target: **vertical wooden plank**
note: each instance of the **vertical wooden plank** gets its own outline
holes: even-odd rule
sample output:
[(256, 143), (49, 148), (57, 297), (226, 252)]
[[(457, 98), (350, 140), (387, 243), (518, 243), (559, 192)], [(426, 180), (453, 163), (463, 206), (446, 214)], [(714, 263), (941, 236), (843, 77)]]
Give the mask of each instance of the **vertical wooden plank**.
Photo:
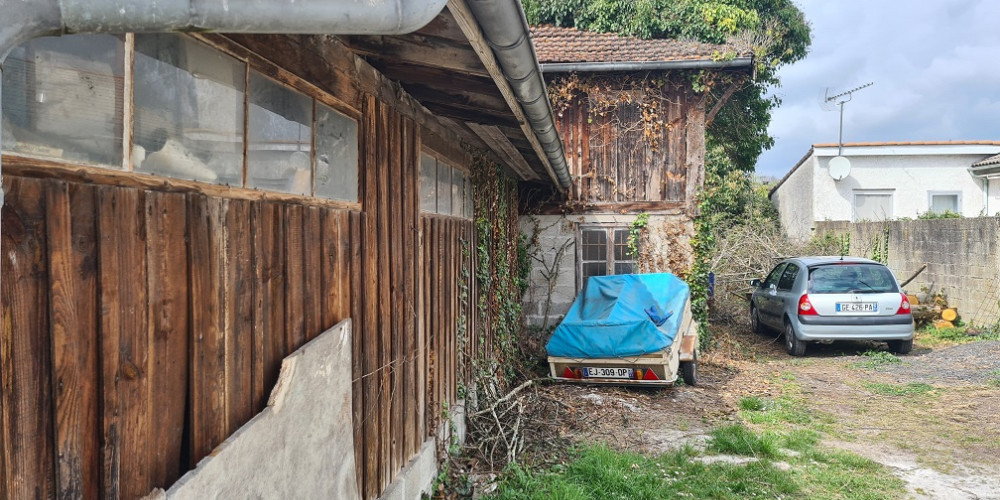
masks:
[(386, 211), (389, 221), (389, 229), (390, 299), (383, 306), (391, 319), (390, 326), (390, 408), (389, 412), (392, 428), (390, 482), (405, 463), (404, 448), (405, 439), (403, 422), (406, 410), (403, 402), (405, 353), (403, 351), (403, 338), (402, 325), (405, 312), (402, 295), (403, 279), (403, 266), (402, 259), (403, 247), (401, 239), (403, 215), (402, 190), (404, 179), (402, 171), (402, 156), (401, 117), (395, 110), (390, 110), (388, 126), (388, 166), (389, 170), (386, 180), (388, 194)]
[(379, 323), (379, 401), (378, 405), (381, 436), (379, 455), (380, 467), (380, 493), (389, 483), (393, 473), (391, 465), (393, 431), (390, 410), (390, 365), (392, 361), (391, 340), (391, 320), (388, 315), (391, 308), (390, 287), (389, 230), (388, 167), (390, 151), (387, 142), (389, 123), (389, 107), (379, 103), (376, 137), (378, 148), (378, 162), (376, 166), (378, 178), (378, 208), (374, 215), (378, 221), (378, 279), (379, 286), (378, 299)]
[(224, 317), (225, 299), (223, 292), (225, 285), (224, 271), (226, 255), (222, 227), (228, 207), (228, 200), (212, 199), (200, 194), (188, 197), (190, 287), (191, 348), (190, 375), (189, 434), (192, 466), (211, 452), (227, 435), (225, 360), (226, 345)]
[(287, 355), (301, 347), (306, 340), (304, 311), (304, 272), (303, 265), (304, 261), (303, 246), (303, 207), (299, 205), (285, 205), (284, 210), (284, 216), (286, 224), (285, 245), (285, 328)]
[(363, 267), (362, 238), (364, 231), (362, 214), (354, 212), (344, 213), (348, 224), (340, 227), (345, 229), (342, 234), (349, 234), (349, 238), (343, 246), (347, 258), (343, 259), (349, 269), (349, 284), (344, 288), (349, 289), (350, 309), (349, 315), (352, 319), (352, 388), (353, 424), (355, 444), (356, 473), (358, 482), (359, 495), (364, 495), (366, 455), (368, 437), (365, 433), (365, 405), (363, 381), (365, 356), (364, 348), (366, 339), (365, 334), (364, 311), (362, 290), (363, 282)]
[(55, 475), (51, 380), (52, 366), (52, 349), (48, 323), (48, 284), (46, 264), (45, 196), (42, 181), (7, 177), (3, 179), (6, 201), (2, 208), (3, 226), (2, 245), (2, 321), (0, 333), (0, 398), (3, 415), (4, 470), (5, 492), (10, 498), (49, 498), (54, 495)]
[(226, 437), (248, 421), (254, 414), (252, 377), (253, 313), (251, 246), (250, 217), (250, 201), (234, 199), (228, 201), (228, 206), (220, 229), (223, 236), (224, 261), (222, 266), (224, 281), (221, 285), (224, 298), (224, 309), (225, 367)]
[(188, 361), (189, 349), (188, 266), (186, 246), (186, 199), (184, 194), (147, 192), (145, 202), (148, 243), (146, 250), (148, 274), (148, 316), (150, 347), (150, 373), (151, 409), (150, 413), (151, 447), (151, 482), (154, 486), (166, 488), (184, 473), (182, 451), (188, 387)]
[(404, 405), (406, 409), (405, 420), (407, 441), (405, 445), (405, 460), (415, 455), (419, 448), (418, 417), (416, 374), (417, 358), (417, 316), (418, 306), (415, 294), (415, 269), (419, 250), (415, 244), (414, 236), (418, 219), (416, 202), (419, 178), (419, 149), (417, 149), (416, 127), (412, 121), (405, 119), (403, 123), (403, 171), (404, 179), (402, 192), (403, 198), (403, 215), (404, 281), (403, 297), (404, 325), (403, 334), (405, 358), (405, 383), (403, 395), (405, 399)]
[(313, 339), (324, 331), (323, 322), (323, 300), (325, 295), (322, 282), (323, 238), (320, 207), (308, 206), (303, 208), (303, 259), (304, 289), (303, 293), (304, 307), (304, 325), (306, 341)]
[(436, 281), (437, 285), (435, 292), (435, 308), (437, 312), (436, 329), (437, 336), (435, 349), (436, 367), (436, 406), (433, 410), (435, 414), (435, 426), (434, 431), (435, 435), (440, 432), (441, 428), (440, 414), (446, 401), (446, 385), (447, 361), (445, 355), (445, 348), (447, 336), (447, 314), (445, 309), (447, 293), (447, 285), (443, 271), (447, 256), (445, 252), (445, 228), (442, 219), (435, 219), (435, 224), (437, 255), (435, 266)]
[(103, 341), (103, 379), (105, 427), (105, 495), (114, 498), (140, 498), (151, 490), (149, 441), (150, 435), (150, 383), (146, 250), (146, 230), (143, 192), (128, 188), (102, 187), (99, 191), (99, 249), (101, 296), (101, 337)]
[(362, 129), (364, 161), (363, 178), (363, 207), (365, 212), (363, 217), (364, 305), (365, 314), (364, 331), (364, 376), (363, 382), (364, 402), (365, 464), (364, 499), (374, 499), (382, 492), (382, 481), (380, 469), (380, 460), (382, 435), (379, 414), (380, 354), (380, 344), (378, 314), (379, 301), (378, 294), (379, 286), (378, 221), (375, 216), (378, 212), (378, 151), (380, 147), (376, 140), (377, 135), (378, 111), (374, 96), (366, 95), (363, 102)]
[(56, 496), (60, 498), (90, 498), (99, 496), (100, 472), (98, 409), (99, 386), (97, 363), (96, 245), (93, 190), (89, 189), (83, 194), (63, 182), (49, 180), (46, 184), (46, 222), (49, 275), (49, 320), (52, 338), (53, 370), (52, 374), (55, 415)]
[(262, 256), (265, 265), (266, 281), (264, 290), (263, 310), (266, 315), (265, 326), (265, 390), (268, 395), (277, 380), (283, 358), (291, 349), (286, 342), (287, 336), (285, 332), (286, 325), (285, 292), (287, 278), (285, 268), (285, 245), (287, 225), (285, 223), (283, 206), (278, 203), (266, 203), (262, 209), (262, 217), (265, 255)]
[(267, 314), (264, 308), (265, 270), (265, 235), (263, 229), (263, 202), (255, 201), (250, 204), (250, 217), (251, 261), (253, 281), (251, 290), (253, 315), (251, 342), (251, 381), (252, 403), (254, 412), (262, 411), (266, 402), (266, 390), (264, 386), (264, 379), (266, 318)]
[(321, 304), (321, 330), (326, 331), (345, 316), (342, 310), (342, 301), (345, 278), (342, 274), (344, 263), (340, 253), (343, 246), (342, 236), (349, 235), (349, 229), (345, 226), (341, 230), (342, 211), (323, 209), (320, 214), (321, 234), (317, 242), (320, 246), (321, 261), (319, 272), (321, 279), (321, 288), (318, 292)]

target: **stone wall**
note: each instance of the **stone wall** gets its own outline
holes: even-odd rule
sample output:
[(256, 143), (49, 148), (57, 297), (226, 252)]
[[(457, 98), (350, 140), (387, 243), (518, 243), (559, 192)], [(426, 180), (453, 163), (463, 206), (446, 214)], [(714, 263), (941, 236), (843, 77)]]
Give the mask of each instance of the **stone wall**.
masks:
[(888, 230), (889, 238), (888, 265), (900, 280), (904, 280), (926, 263), (929, 267), (905, 288), (908, 293), (915, 293), (925, 286), (934, 291), (944, 291), (951, 305), (957, 307), (962, 319), (977, 324), (991, 324), (1000, 321), (1000, 276), (1000, 218), (994, 217), (853, 223), (838, 221), (817, 222), (817, 233), (850, 234), (851, 255), (871, 258), (874, 242)]
[[(569, 309), (577, 295), (579, 283), (577, 273), (577, 228), (582, 224), (603, 224), (626, 227), (636, 219), (637, 214), (588, 214), (584, 215), (547, 215), (525, 216), (520, 218), (521, 232), (529, 238), (529, 252), (532, 257), (532, 268), (528, 287), (524, 297), (523, 313), (527, 326), (551, 327), (556, 325)], [(672, 272), (676, 274), (686, 273), (690, 268), (692, 261), (691, 237), (694, 232), (693, 223), (688, 216), (680, 214), (650, 214), (646, 228), (640, 241), (640, 253), (639, 264), (641, 272)]]

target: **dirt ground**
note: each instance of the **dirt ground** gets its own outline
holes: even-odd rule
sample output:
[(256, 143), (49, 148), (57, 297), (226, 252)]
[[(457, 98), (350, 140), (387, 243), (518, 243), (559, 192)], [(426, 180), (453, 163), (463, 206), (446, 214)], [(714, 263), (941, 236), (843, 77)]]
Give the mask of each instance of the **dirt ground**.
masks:
[(880, 462), (906, 481), (911, 498), (975, 499), (1000, 498), (1000, 341), (979, 342), (931, 349), (919, 344), (898, 363), (882, 363), (864, 352), (885, 349), (881, 343), (848, 342), (811, 346), (805, 357), (793, 358), (784, 353), (782, 340), (772, 335), (755, 335), (740, 327), (715, 333), (720, 346), (702, 357), (699, 383), (696, 387), (680, 385), (663, 391), (556, 384), (540, 387), (549, 400), (563, 401), (552, 416), (560, 439), (581, 442), (602, 442), (626, 450), (656, 453), (686, 443), (697, 446), (712, 427), (738, 420), (739, 399), (748, 396), (771, 398), (794, 395), (827, 423), (826, 444), (851, 451)]

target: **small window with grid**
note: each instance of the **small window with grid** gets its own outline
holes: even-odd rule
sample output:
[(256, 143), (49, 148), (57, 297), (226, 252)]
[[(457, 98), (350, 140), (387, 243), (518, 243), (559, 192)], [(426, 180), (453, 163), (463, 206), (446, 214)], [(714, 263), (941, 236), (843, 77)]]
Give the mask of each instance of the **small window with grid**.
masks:
[(578, 276), (580, 276), (579, 288), (583, 287), (590, 276), (602, 276), (616, 274), (628, 274), (638, 272), (637, 260), (630, 254), (628, 246), (629, 232), (627, 228), (615, 227), (585, 227), (580, 229), (579, 238), (579, 261)]

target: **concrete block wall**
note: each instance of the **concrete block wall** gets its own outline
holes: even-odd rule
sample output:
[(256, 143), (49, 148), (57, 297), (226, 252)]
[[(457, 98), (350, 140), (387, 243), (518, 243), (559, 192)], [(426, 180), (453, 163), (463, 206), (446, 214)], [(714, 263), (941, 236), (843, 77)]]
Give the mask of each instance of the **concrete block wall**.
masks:
[(889, 232), (888, 265), (900, 280), (904, 280), (926, 263), (928, 268), (905, 288), (908, 293), (918, 292), (923, 286), (935, 291), (945, 291), (950, 305), (957, 307), (962, 320), (978, 324), (995, 324), (1000, 318), (1000, 217), (980, 217), (974, 218), (926, 220), (904, 220), (884, 222), (850, 223), (837, 221), (817, 223), (817, 233), (850, 234), (852, 255), (870, 257), (873, 243), (887, 228)]
[[(522, 310), (527, 326), (555, 326), (568, 311), (577, 295), (577, 266), (576, 229), (581, 224), (605, 224), (619, 226), (629, 226), (638, 214), (587, 214), (583, 215), (538, 215), (520, 217), (520, 231), (529, 238), (532, 267), (528, 286), (524, 298)], [(650, 214), (644, 236), (641, 241), (640, 272), (672, 272), (676, 274), (684, 274), (689, 270), (692, 260), (690, 240), (694, 232), (692, 218), (681, 214)]]

